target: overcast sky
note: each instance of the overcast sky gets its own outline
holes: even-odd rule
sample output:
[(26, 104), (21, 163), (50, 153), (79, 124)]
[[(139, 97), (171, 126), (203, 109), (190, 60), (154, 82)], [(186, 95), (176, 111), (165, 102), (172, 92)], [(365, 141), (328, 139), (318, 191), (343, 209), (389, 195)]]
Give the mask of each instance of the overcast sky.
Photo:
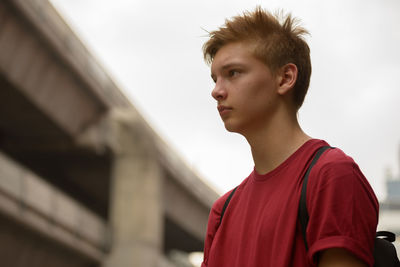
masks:
[(206, 40), (206, 31), (214, 30), (228, 18), (260, 5), (272, 11), (282, 9), (301, 19), (302, 25), (312, 33), (307, 39), (310, 46), (313, 70), (309, 92), (299, 115), (301, 125), (310, 136), (327, 140), (332, 146), (339, 147), (355, 159), (381, 199), (385, 196), (384, 178), (386, 169), (390, 169), (394, 176), (399, 176), (400, 108), (400, 29), (400, 1), (396, 0), (287, 1), (219, 0), (173, 0), (167, 1), (129, 0), (51, 0), (67, 22), (152, 126), (195, 171), (220, 193), (227, 191), (241, 182), (254, 169), (249, 147), (244, 138), (226, 131), (216, 109), (216, 103), (210, 96), (213, 86), (209, 68), (202, 60), (201, 46)]

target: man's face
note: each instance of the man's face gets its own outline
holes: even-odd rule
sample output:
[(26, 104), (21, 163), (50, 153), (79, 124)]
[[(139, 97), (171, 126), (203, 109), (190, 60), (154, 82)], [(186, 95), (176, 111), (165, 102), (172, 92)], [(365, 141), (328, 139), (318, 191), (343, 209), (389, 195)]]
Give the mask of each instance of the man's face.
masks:
[(219, 49), (213, 60), (211, 68), (211, 75), (215, 83), (215, 87), (212, 92), (213, 98), (217, 100), (218, 110), (227, 130), (233, 132), (237, 132), (245, 135), (251, 131), (256, 131), (270, 122), (277, 108), (278, 96), (277, 89), (278, 85), (278, 81), (277, 77), (273, 75), (270, 69), (260, 60), (253, 56), (250, 46), (244, 43), (237, 42), (228, 44)]

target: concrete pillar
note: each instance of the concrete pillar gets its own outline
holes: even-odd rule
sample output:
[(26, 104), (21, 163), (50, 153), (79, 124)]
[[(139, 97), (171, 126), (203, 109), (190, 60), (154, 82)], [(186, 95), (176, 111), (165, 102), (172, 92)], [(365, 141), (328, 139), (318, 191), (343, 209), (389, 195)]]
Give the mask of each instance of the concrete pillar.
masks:
[(116, 147), (112, 173), (112, 181), (110, 211), (110, 225), (111, 251), (105, 262), (104, 267), (155, 267), (162, 257), (163, 231), (162, 186), (163, 179), (161, 169), (154, 154), (154, 147), (150, 138), (140, 126), (134, 123), (134, 117), (124, 114), (117, 116), (112, 116), (112, 132), (115, 136)]

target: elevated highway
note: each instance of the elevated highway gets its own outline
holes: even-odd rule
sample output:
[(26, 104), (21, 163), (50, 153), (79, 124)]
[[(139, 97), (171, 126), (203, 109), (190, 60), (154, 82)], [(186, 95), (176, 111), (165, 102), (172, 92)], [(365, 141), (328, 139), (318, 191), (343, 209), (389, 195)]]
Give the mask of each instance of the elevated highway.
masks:
[(0, 248), (2, 252), (2, 266), (119, 266), (175, 266), (168, 259), (167, 254), (174, 249), (188, 252), (202, 250), (209, 209), (218, 195), (189, 168), (149, 125), (72, 31), (53, 7), (47, 0), (2, 0), (0, 4)]

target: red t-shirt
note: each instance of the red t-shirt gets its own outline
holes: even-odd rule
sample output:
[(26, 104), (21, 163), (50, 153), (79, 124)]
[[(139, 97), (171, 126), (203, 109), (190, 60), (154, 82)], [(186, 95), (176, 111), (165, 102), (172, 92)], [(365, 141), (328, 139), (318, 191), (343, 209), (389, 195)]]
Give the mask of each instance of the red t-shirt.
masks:
[(308, 251), (306, 251), (298, 219), (298, 209), (303, 176), (317, 149), (328, 144), (323, 140), (312, 139), (307, 142), (275, 169), (263, 176), (254, 171), (239, 185), (226, 210), (220, 226), (220, 212), (230, 192), (226, 193), (215, 202), (210, 213), (205, 244), (203, 267), (283, 267), (294, 266), (298, 267), (317, 266), (317, 252), (333, 247), (347, 249), (370, 266), (374, 266), (372, 253), (378, 216), (378, 203), (374, 192), (354, 161), (337, 148), (325, 151), (313, 168), (310, 174), (307, 189), (307, 208), (310, 217), (307, 232)]

